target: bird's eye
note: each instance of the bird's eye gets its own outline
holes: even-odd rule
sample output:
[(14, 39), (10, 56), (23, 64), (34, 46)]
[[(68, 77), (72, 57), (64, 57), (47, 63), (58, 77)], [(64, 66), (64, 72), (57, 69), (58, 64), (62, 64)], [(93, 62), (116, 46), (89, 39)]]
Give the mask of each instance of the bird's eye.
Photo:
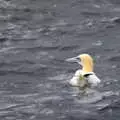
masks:
[(78, 61), (81, 61), (80, 57), (76, 57), (77, 62)]

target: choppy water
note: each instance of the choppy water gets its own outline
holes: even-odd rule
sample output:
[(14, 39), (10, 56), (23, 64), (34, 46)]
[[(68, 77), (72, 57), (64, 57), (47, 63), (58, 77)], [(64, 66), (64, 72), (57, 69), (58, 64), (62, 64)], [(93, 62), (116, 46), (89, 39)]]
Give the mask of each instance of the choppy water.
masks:
[[(119, 0), (69, 0), (19, 0), (0, 0), (0, 72), (0, 119), (3, 120), (75, 120), (119, 120), (120, 114), (120, 67), (120, 4)], [(77, 89), (70, 87), (67, 82), (78, 68), (76, 64), (70, 65), (63, 60), (77, 55), (81, 53), (90, 53), (96, 60), (95, 70), (98, 76), (101, 78), (102, 82), (99, 88), (94, 93), (87, 96), (80, 96)]]

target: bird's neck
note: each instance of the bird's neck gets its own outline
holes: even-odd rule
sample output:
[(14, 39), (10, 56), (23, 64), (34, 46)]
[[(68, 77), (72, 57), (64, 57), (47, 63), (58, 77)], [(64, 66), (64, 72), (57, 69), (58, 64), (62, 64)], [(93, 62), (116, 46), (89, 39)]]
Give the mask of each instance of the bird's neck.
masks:
[(82, 70), (84, 73), (93, 72), (93, 66), (89, 64), (87, 64), (83, 66)]

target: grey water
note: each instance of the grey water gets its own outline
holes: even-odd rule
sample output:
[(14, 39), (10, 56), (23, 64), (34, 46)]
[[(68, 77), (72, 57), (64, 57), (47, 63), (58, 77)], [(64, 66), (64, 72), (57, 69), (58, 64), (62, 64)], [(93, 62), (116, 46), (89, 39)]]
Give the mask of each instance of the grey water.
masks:
[[(19, 0), (0, 0), (0, 119), (3, 120), (119, 120), (120, 116), (120, 4), (119, 0)], [(95, 94), (85, 95), (80, 95), (78, 90), (68, 85), (68, 81), (79, 67), (77, 64), (70, 64), (64, 61), (67, 57), (73, 57), (82, 53), (89, 53), (95, 58), (95, 71), (102, 81), (99, 87), (92, 92)]]

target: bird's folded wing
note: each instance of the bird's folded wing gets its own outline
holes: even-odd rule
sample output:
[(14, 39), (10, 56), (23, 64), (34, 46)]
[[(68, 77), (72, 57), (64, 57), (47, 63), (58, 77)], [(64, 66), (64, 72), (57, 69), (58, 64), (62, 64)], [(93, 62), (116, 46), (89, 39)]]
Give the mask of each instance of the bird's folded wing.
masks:
[(100, 83), (100, 79), (94, 74), (92, 74), (87, 77), (88, 84), (89, 84), (94, 87), (98, 85)]

